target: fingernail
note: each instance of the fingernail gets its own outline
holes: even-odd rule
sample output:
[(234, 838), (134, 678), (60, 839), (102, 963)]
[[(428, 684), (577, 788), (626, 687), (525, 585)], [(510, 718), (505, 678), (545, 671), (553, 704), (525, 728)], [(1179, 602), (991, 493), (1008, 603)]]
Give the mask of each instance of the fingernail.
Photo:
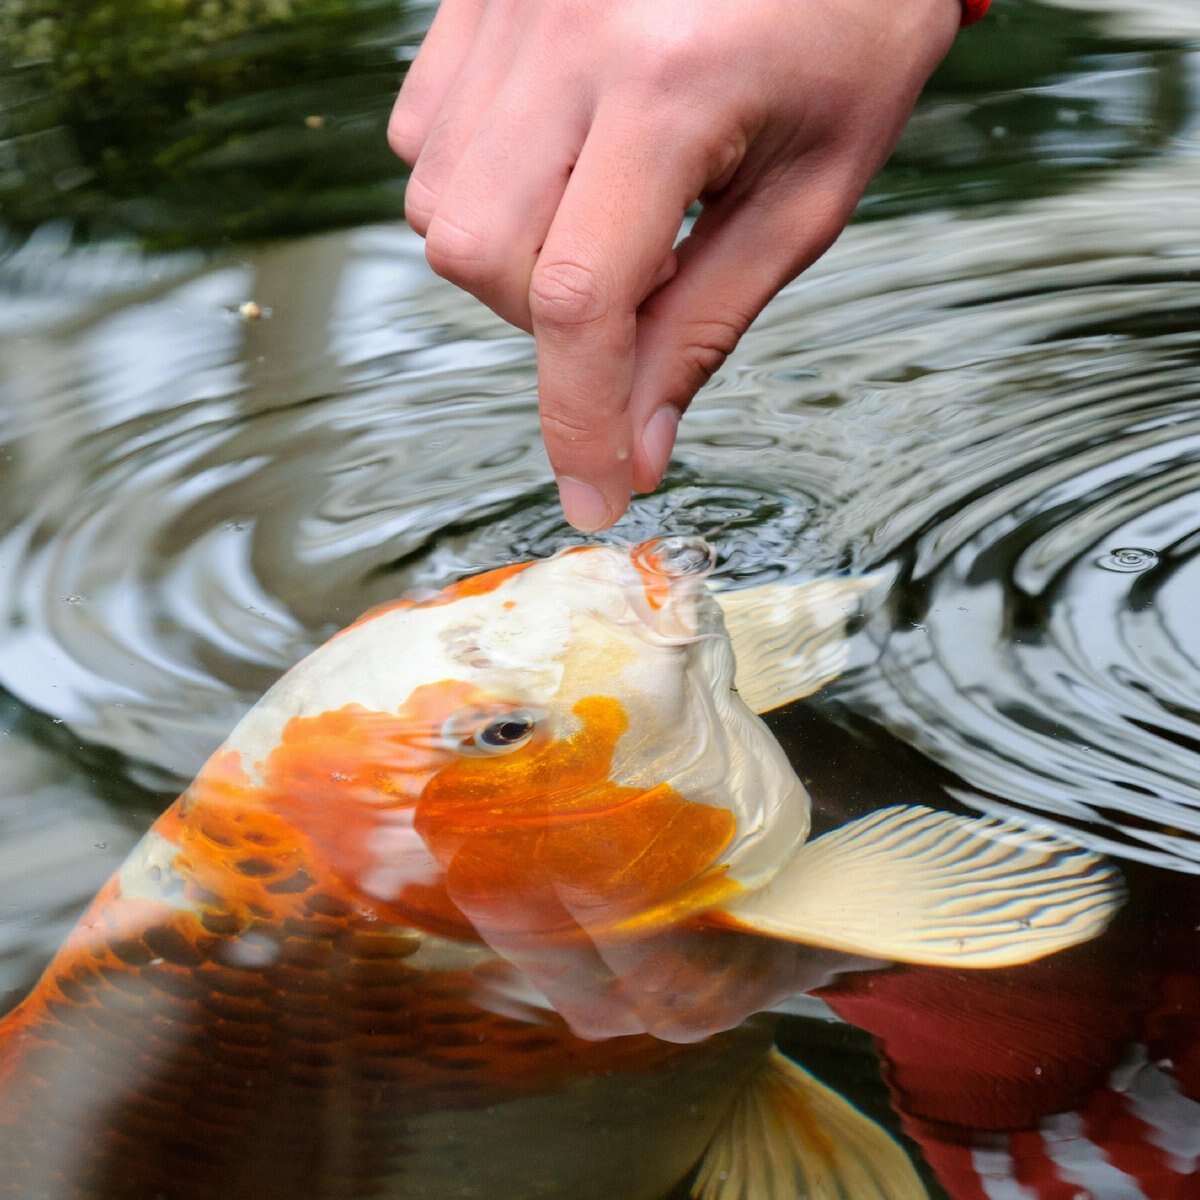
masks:
[(613, 521), (610, 506), (601, 492), (593, 486), (577, 479), (564, 476), (557, 479), (561, 505), (570, 524), (584, 532), (593, 532), (608, 527)]
[(645, 463), (653, 474), (656, 487), (665, 473), (675, 441), (681, 413), (673, 405), (664, 405), (654, 413), (643, 430), (641, 446)]

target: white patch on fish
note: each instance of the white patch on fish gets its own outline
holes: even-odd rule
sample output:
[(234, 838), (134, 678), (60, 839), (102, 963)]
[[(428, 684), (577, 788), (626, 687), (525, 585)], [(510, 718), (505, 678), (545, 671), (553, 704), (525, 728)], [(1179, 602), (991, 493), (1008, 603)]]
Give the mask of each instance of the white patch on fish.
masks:
[(121, 895), (126, 899), (156, 901), (178, 911), (195, 911), (196, 907), (184, 893), (185, 880), (174, 864), (180, 848), (151, 829), (133, 849), (117, 872)]

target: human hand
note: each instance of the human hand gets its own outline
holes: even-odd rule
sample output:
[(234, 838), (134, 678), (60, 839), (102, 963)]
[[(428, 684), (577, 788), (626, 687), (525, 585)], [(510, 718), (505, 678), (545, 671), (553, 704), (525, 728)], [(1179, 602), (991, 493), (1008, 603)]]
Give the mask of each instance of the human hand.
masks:
[[(540, 416), (567, 519), (585, 531), (607, 527), (625, 511), (631, 490), (652, 491), (666, 469), (680, 415), (770, 298), (822, 254), (841, 232), (868, 182), (892, 150), (925, 81), (951, 44), (962, 13), (959, 0), (444, 0), (396, 102), (388, 133), (393, 150), (413, 166), (405, 208), (433, 269), (536, 338)], [(704, 206), (688, 238), (675, 246), (685, 209), (698, 198)]]

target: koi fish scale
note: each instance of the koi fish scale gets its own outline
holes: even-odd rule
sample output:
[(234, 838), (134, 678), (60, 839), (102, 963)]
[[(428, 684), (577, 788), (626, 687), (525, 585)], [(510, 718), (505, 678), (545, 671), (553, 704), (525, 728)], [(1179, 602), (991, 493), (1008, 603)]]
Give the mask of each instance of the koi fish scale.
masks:
[[(582, 1081), (620, 1079), (630, 1093), (645, 1074), (672, 1073), (672, 1062), (694, 1059), (684, 1048), (648, 1038), (582, 1042), (551, 1012), (534, 1022), (493, 1013), (477, 1004), (488, 983), (488, 969), (425, 971), (408, 966), (427, 940), (407, 929), (384, 929), (319, 890), (294, 900), (288, 917), (215, 934), (210, 927), (228, 924), (229, 911), (193, 916), (134, 902), (144, 926), (138, 935), (121, 900), (105, 898), (108, 912), (121, 914), (57, 961), (34, 1006), (19, 1010), (0, 1031), (0, 1149), (6, 1169), (0, 1196), (210, 1197), (218, 1194), (336, 1196), (364, 1195), (405, 1173), (405, 1128), (426, 1113), (478, 1112), (529, 1095), (544, 1095)], [(104, 1135), (90, 1140), (86, 1164), (64, 1165), (60, 1131), (94, 1118), (104, 1112)], [(762, 1032), (715, 1042), (708, 1050), (717, 1059), (765, 1038)], [(337, 1145), (354, 1148), (339, 1165)]]

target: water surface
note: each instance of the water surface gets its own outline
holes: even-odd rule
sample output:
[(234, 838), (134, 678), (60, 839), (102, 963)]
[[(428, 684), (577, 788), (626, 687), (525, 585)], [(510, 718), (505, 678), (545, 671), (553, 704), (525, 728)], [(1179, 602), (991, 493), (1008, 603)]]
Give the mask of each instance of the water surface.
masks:
[[(988, 1196), (1030, 1196), (1051, 1175), (1096, 1198), (1185, 1196), (1169, 1181), (1198, 1171), (1200, 1023), (1200, 795), (1197, 791), (1200, 544), (1200, 24), (1188, 3), (1097, 3), (1066, 8), (1014, 3), (960, 41), (855, 225), (826, 259), (774, 302), (688, 416), (664, 488), (635, 504), (614, 537), (718, 531), (725, 584), (879, 570), (890, 586), (854, 638), (852, 669), (804, 708), (773, 718), (827, 824), (899, 800), (1045, 820), (1127, 865), (1133, 901), (1106, 940), (1035, 969), (958, 981), (961, 1010), (927, 972), (892, 973), (890, 1004), (960, 1045), (1005, 1041), (1026, 1085), (1005, 1113), (950, 1116), (994, 1084), (985, 1055), (939, 1089), (914, 1077), (913, 1051), (860, 995), (841, 998), (842, 1016), (882, 1037), (893, 1101), (946, 1182), (990, 1177)], [(560, 517), (537, 432), (532, 345), (426, 270), (419, 240), (397, 222), (403, 177), (378, 146), (380, 123), (423, 16), (363, 3), (234, 32), (194, 64), (188, 113), (116, 104), (101, 61), (75, 62), (72, 87), (46, 110), (47, 64), (33, 52), (7, 66), (1, 143), (6, 251), (0, 263), (0, 511), (0, 996), (17, 999), (96, 886), (262, 690), (302, 654), (378, 600), (577, 541)], [(889, 1111), (871, 1042), (850, 1027), (796, 1019), (785, 1035), (795, 1054), (875, 1112)], [(1159, 1175), (1115, 1150), (1100, 1110), (1128, 1102), (1148, 1128), (1161, 1119)]]

